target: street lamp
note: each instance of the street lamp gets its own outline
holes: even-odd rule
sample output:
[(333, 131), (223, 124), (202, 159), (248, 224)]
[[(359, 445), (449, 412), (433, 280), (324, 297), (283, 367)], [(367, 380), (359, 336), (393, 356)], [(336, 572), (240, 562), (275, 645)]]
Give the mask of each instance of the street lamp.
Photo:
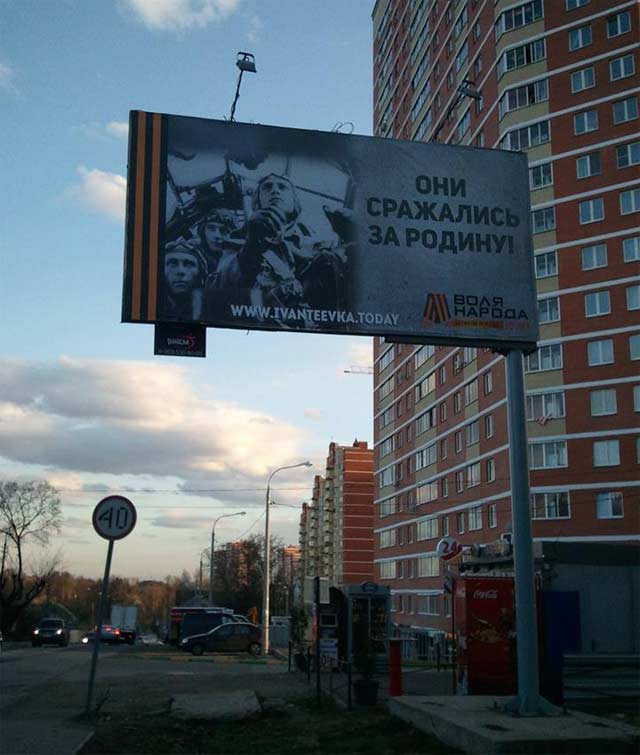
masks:
[(233, 122), (237, 103), (239, 96), (241, 83), (243, 74), (245, 71), (255, 73), (257, 73), (255, 62), (255, 58), (253, 54), (246, 52), (238, 52), (237, 54), (236, 65), (240, 71), (234, 100), (232, 104), (230, 116), (230, 121)]
[(242, 516), (247, 513), (244, 511), (227, 514), (224, 514), (217, 517), (214, 521), (212, 526), (211, 537), (210, 575), (209, 590), (208, 602), (211, 607), (213, 604), (213, 585), (214, 579), (215, 535), (215, 529), (219, 520), (226, 517), (238, 516)]
[(441, 121), (432, 134), (431, 141), (437, 142), (440, 132), (446, 123), (449, 117), (458, 105), (464, 96), (478, 101), (482, 100), (482, 95), (480, 91), (475, 88), (474, 82), (468, 79), (464, 79), (458, 87), (456, 96), (448, 108)]
[(263, 654), (268, 654), (270, 650), (269, 639), (269, 598), (270, 576), (270, 528), (269, 523), (270, 483), (275, 474), (283, 470), (301, 467), (311, 467), (312, 463), (309, 460), (298, 464), (283, 466), (274, 470), (270, 475), (267, 483), (265, 504), (266, 508), (265, 523), (265, 543), (263, 599), (263, 631), (262, 636), (263, 640), (262, 645)]

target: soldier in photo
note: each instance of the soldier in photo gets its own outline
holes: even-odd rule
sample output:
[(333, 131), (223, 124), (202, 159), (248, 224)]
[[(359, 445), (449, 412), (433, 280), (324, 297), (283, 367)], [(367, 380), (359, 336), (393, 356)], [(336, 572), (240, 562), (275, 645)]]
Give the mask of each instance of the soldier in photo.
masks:
[(197, 322), (202, 319), (204, 286), (207, 275), (207, 263), (198, 242), (180, 239), (165, 246), (162, 270), (163, 274), (163, 285), (161, 290), (160, 317), (162, 321)]

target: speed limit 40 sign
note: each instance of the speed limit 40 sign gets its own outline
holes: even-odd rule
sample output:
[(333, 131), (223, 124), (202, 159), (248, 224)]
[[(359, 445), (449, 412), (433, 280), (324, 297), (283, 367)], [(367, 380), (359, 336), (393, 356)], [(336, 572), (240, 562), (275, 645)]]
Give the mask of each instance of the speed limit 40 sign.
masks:
[(132, 502), (124, 496), (114, 495), (102, 499), (95, 507), (92, 519), (94, 528), (99, 535), (108, 540), (117, 540), (126, 537), (134, 528), (137, 518), (136, 510)]

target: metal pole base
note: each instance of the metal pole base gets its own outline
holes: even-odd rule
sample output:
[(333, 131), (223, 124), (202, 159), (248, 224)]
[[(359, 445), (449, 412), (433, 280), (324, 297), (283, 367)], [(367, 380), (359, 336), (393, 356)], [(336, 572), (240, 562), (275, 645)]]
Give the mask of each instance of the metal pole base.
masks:
[(564, 714), (563, 709), (553, 704), (540, 695), (527, 696), (517, 695), (504, 705), (504, 712), (513, 716), (528, 716), (532, 717), (539, 716), (559, 716)]

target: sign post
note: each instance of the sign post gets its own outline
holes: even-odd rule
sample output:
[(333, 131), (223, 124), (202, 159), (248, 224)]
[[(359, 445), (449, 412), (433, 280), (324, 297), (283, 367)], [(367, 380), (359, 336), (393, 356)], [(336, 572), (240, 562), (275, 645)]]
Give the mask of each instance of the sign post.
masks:
[(97, 617), (97, 623), (94, 635), (94, 640), (85, 712), (87, 716), (90, 715), (101, 635), (104, 611), (108, 593), (109, 578), (114, 542), (127, 536), (135, 526), (137, 518), (136, 510), (132, 502), (123, 496), (114, 495), (104, 498), (95, 507), (92, 519), (93, 525), (98, 535), (109, 541)]

